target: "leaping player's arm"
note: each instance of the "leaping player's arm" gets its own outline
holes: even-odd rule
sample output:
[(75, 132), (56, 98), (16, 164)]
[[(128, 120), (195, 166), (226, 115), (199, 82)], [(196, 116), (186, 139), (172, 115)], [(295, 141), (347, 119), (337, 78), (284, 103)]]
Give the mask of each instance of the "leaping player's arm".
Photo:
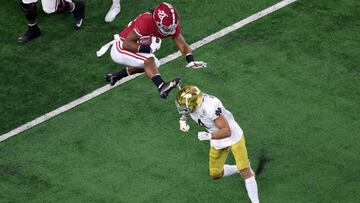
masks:
[(186, 42), (182, 35), (181, 36), (181, 32), (179, 35), (173, 38), (172, 38), (175, 44), (176, 44), (183, 56), (188, 56), (186, 55), (192, 54), (192, 51), (190, 47)]
[(183, 56), (185, 56), (185, 58), (188, 64), (186, 66), (187, 68), (196, 69), (207, 67), (207, 63), (206, 63), (203, 61), (195, 61), (193, 56), (191, 47), (187, 44), (180, 32), (176, 37), (172, 38), (175, 43), (178, 47)]
[(139, 51), (139, 46), (138, 41), (140, 38), (137, 33), (133, 30), (132, 31), (131, 30), (126, 38), (123, 43), (123, 49), (128, 50), (126, 51), (134, 52), (134, 53)]
[(220, 115), (214, 120), (215, 124), (219, 129), (218, 131), (211, 133), (211, 139), (221, 139), (232, 136), (231, 135), (231, 130), (226, 118), (222, 115)]

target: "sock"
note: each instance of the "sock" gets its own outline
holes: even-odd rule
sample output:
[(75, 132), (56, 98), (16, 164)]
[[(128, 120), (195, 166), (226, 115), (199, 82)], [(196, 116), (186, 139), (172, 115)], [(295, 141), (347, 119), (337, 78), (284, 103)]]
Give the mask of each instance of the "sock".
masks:
[(31, 29), (35, 29), (37, 27), (37, 23), (35, 22), (36, 23), (28, 24), (28, 28)]
[(240, 173), (239, 172), (236, 166), (237, 165), (231, 165), (225, 164), (224, 167), (224, 172), (223, 177), (225, 177), (230, 176), (236, 173)]
[(156, 75), (151, 78), (151, 79), (158, 89), (160, 89), (165, 82), (163, 80), (160, 75)]
[(73, 2), (75, 6), (74, 6), (73, 10), (70, 11), (73, 12), (75, 20), (76, 19), (82, 19), (84, 18), (85, 2), (82, 0), (78, 0)]
[(127, 68), (122, 69), (121, 71), (114, 74), (113, 74), (117, 80), (119, 80), (123, 78), (128, 76), (129, 74), (127, 70)]
[(245, 184), (247, 191), (249, 197), (252, 203), (259, 203), (258, 192), (257, 183), (255, 179), (255, 176), (253, 176), (245, 180)]
[(113, 5), (117, 5), (120, 4), (120, 0), (113, 0)]

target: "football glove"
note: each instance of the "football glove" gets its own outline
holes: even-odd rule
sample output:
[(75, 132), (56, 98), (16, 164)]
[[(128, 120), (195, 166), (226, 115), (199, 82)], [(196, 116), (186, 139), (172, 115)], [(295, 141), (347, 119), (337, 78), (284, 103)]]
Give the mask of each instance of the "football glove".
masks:
[(190, 128), (190, 127), (187, 123), (187, 116), (184, 116), (184, 115), (180, 117), (179, 122), (180, 126), (180, 130), (184, 132), (188, 132)]
[(202, 68), (207, 67), (207, 63), (203, 61), (193, 61), (189, 63), (185, 66), (188, 68), (193, 69), (198, 69)]
[(206, 132), (198, 132), (198, 139), (201, 141), (210, 140), (212, 136), (210, 133)]
[(151, 38), (151, 42), (152, 41), (150, 45), (151, 51), (151, 53), (155, 53), (156, 51), (160, 49), (161, 45), (161, 39), (157, 37), (152, 36)]
[(179, 122), (180, 126), (180, 130), (183, 132), (189, 132), (190, 127), (187, 123), (186, 120), (181, 120), (180, 118)]

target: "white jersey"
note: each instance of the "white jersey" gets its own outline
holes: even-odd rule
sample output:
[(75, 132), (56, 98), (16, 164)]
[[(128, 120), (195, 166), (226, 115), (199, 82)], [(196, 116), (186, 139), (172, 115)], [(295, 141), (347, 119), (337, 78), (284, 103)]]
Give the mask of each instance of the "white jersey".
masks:
[(215, 120), (218, 116), (223, 115), (226, 119), (230, 127), (232, 133), (230, 137), (225, 138), (221, 139), (210, 139), (210, 145), (217, 149), (220, 149), (228, 147), (234, 144), (240, 140), (243, 134), (243, 132), (241, 128), (235, 120), (231, 112), (225, 109), (223, 105), (219, 99), (213, 96), (207, 94), (203, 94), (203, 101), (198, 107), (196, 111), (190, 114), (191, 118), (200, 125), (206, 128), (209, 133), (215, 132), (219, 130), (215, 124)]

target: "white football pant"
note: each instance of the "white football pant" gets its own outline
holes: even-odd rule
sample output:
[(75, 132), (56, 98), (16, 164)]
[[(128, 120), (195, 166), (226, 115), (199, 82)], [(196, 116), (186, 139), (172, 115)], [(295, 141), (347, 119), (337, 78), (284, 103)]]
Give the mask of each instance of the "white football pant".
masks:
[[(48, 14), (55, 13), (59, 4), (60, 4), (60, 0), (41, 0), (43, 11), (44, 9), (44, 12)], [(26, 4), (35, 3), (39, 1), (37, 0), (22, 0), (23, 3)], [(73, 1), (71, 0), (64, 0), (71, 3)]]
[(153, 57), (157, 68), (160, 66), (160, 62), (156, 57), (154, 54), (146, 53), (141, 53), (137, 52), (135, 53), (127, 51), (123, 49), (122, 48), (122, 41), (120, 40), (121, 41), (116, 41), (112, 46), (110, 55), (111, 55), (112, 60), (117, 63), (120, 64), (131, 67), (138, 68), (144, 68), (144, 63), (147, 58), (152, 57)]

